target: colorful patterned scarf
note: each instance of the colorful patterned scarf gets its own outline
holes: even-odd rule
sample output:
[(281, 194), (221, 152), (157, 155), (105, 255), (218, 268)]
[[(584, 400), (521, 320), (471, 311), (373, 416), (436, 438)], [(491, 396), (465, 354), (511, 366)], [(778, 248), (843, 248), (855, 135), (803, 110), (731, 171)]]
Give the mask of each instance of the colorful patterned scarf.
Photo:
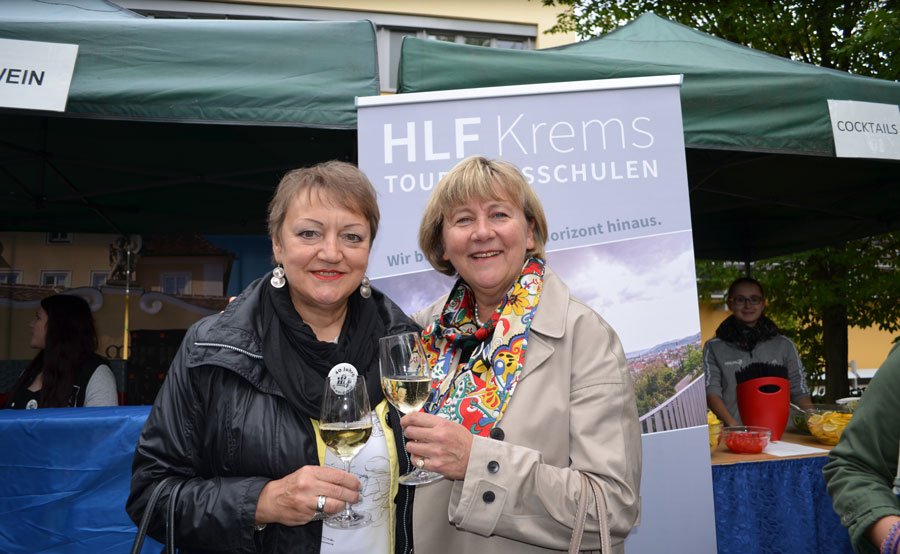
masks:
[[(461, 279), (457, 280), (438, 319), (424, 330), (423, 337), (429, 362), (432, 368), (432, 392), (424, 408), (426, 412), (439, 415), (464, 426), (476, 435), (489, 436), (490, 431), (500, 420), (511, 398), (523, 366), (530, 327), (536, 312), (543, 284), (544, 260), (532, 258), (526, 262), (520, 275), (495, 312), (479, 328), (474, 319), (475, 296), (470, 286)], [(460, 360), (461, 355), (471, 350), (467, 360)]]

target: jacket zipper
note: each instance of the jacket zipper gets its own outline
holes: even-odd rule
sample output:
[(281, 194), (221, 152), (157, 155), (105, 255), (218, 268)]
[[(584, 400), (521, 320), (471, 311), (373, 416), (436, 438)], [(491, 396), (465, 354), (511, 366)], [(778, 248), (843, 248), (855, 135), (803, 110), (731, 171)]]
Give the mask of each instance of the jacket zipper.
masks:
[[(412, 520), (407, 518), (407, 513), (409, 509), (409, 487), (401, 484), (400, 487), (405, 489), (404, 492), (405, 497), (403, 509), (403, 522), (402, 526), (404, 534), (404, 548), (403, 552), (413, 553), (413, 545), (410, 544), (406, 522)], [(412, 470), (411, 464), (405, 455), (399, 454), (397, 459), (403, 459), (405, 468), (403, 473), (405, 474)], [(401, 428), (400, 435), (403, 447), (403, 453), (406, 453), (406, 440), (405, 435)]]
[(218, 347), (227, 349), (241, 353), (255, 359), (262, 360), (264, 356), (257, 354), (255, 354), (240, 348), (230, 345), (217, 343), (195, 342), (195, 346)]

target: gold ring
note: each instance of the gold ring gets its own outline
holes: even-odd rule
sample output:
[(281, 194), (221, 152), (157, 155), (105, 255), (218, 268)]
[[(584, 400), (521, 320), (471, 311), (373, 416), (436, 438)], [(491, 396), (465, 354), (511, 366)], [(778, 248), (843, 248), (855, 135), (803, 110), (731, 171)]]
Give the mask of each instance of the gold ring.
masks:
[(420, 457), (416, 462), (416, 465), (419, 470), (423, 469), (425, 464), (425, 459), (424, 457)]

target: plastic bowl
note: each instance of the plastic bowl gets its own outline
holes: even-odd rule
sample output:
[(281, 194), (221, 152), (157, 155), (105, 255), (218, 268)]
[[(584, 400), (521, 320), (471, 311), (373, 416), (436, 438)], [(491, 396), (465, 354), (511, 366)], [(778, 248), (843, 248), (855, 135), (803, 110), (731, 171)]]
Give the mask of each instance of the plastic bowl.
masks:
[(854, 412), (858, 405), (861, 397), (844, 397), (846, 398), (837, 399), (836, 402), (840, 406), (851, 413)]
[(852, 417), (852, 413), (842, 407), (837, 410), (816, 410), (808, 411), (806, 415), (806, 420), (809, 431), (820, 443), (833, 446), (837, 444), (844, 429)]
[(722, 438), (722, 431), (723, 425), (720, 421), (720, 423), (714, 423), (708, 424), (709, 430), (709, 443), (711, 452), (714, 451), (721, 442)]
[(762, 452), (769, 442), (771, 438), (771, 431), (768, 427), (752, 426), (734, 426), (730, 427), (725, 427), (722, 431), (722, 438), (729, 450), (735, 453), (742, 454), (753, 454)]
[[(790, 419), (795, 429), (799, 432), (807, 434), (811, 434), (807, 424), (807, 412), (800, 411), (791, 406), (790, 415)], [(843, 412), (848, 410), (844, 407), (837, 404), (833, 404), (815, 403), (812, 412), (821, 414), (830, 411), (838, 411)]]

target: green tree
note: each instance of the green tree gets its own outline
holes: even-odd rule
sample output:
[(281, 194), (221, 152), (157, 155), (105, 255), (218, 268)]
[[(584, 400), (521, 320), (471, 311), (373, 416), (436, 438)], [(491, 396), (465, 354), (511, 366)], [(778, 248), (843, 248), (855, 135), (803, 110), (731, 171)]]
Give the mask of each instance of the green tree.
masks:
[(701, 368), (702, 364), (702, 352), (700, 349), (690, 346), (687, 350), (683, 362), (683, 371), (687, 374), (693, 375), (694, 372)]
[[(566, 7), (551, 32), (575, 31), (582, 39), (609, 32), (648, 11), (730, 41), (787, 58), (867, 76), (893, 80), (900, 80), (900, 2), (862, 0), (802, 2), (781, 0), (733, 0), (684, 2), (677, 0), (542, 0), (544, 4)], [(892, 332), (900, 331), (900, 271), (900, 233), (874, 239), (866, 239), (752, 264), (749, 272), (765, 284), (771, 300), (768, 313), (797, 344), (810, 373), (826, 376), (826, 400), (848, 395), (848, 326), (875, 327)], [(698, 282), (701, 292), (723, 291), (730, 280), (742, 272), (735, 264), (704, 262), (698, 263)]]
[(690, 2), (674, 0), (543, 0), (543, 5), (565, 7), (549, 33), (574, 31), (582, 38), (593, 37), (610, 31), (649, 11), (715, 36), (759, 50), (808, 63), (869, 76), (893, 80), (900, 78), (900, 7), (896, 0), (873, 1), (869, 0), (821, 0), (814, 2), (804, 2), (781, 0), (710, 0)]

